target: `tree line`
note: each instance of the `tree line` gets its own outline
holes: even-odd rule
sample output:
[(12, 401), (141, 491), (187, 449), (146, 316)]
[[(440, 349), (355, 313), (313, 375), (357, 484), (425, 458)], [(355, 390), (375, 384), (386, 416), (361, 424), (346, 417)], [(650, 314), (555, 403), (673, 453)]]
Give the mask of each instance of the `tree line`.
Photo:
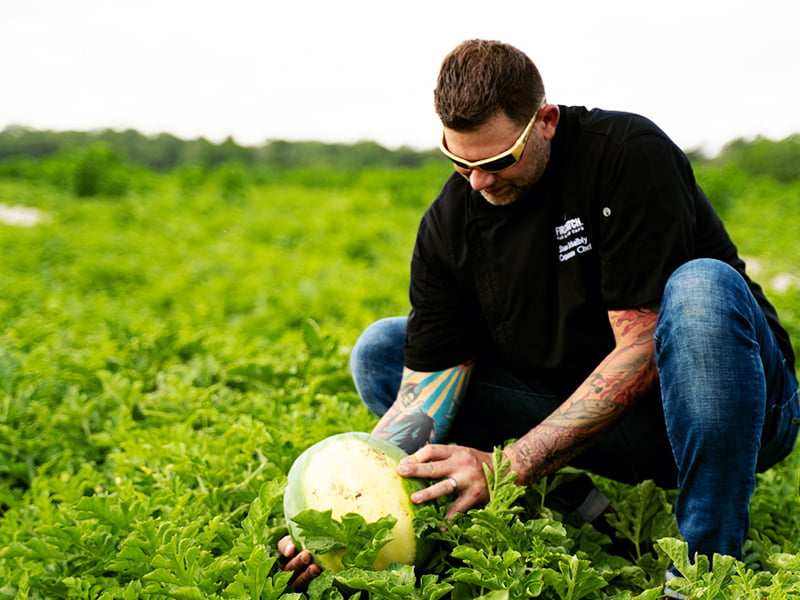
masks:
[[(407, 147), (388, 149), (375, 142), (365, 141), (349, 144), (308, 141), (271, 140), (260, 146), (242, 146), (230, 136), (219, 144), (202, 137), (186, 141), (169, 133), (146, 135), (132, 129), (123, 130), (65, 131), (39, 130), (13, 124), (0, 132), (0, 161), (15, 159), (43, 159), (95, 145), (105, 146), (122, 161), (133, 166), (145, 167), (156, 172), (169, 172), (179, 167), (194, 166), (211, 169), (227, 163), (236, 163), (245, 167), (264, 166), (283, 168), (324, 166), (334, 168), (387, 167), (418, 167), (430, 160), (441, 158), (436, 150), (417, 150)], [(687, 151), (695, 163), (736, 164), (747, 174), (771, 176), (782, 183), (800, 178), (800, 134), (793, 134), (782, 140), (773, 140), (761, 137), (750, 140), (739, 138), (727, 143), (716, 157), (708, 157), (696, 151)]]
[[(274, 140), (257, 147), (239, 145), (230, 137), (218, 144), (203, 138), (184, 140), (168, 133), (149, 136), (132, 129), (117, 131), (109, 129), (85, 132), (37, 130), (13, 125), (0, 132), (0, 176), (45, 181), (71, 191), (78, 196), (120, 196), (137, 187), (146, 186), (157, 174), (175, 174), (187, 189), (212, 181), (230, 197), (238, 196), (252, 183), (282, 180), (288, 177), (303, 177), (303, 169), (309, 185), (337, 184), (366, 169), (418, 168), (434, 162), (444, 166), (446, 159), (435, 149), (420, 151), (405, 147), (393, 151), (369, 140), (351, 144)], [(698, 152), (687, 152), (695, 165), (701, 168), (723, 166), (720, 177), (711, 178), (706, 184), (715, 188), (718, 196), (724, 197), (741, 182), (740, 177), (765, 176), (784, 183), (800, 179), (800, 133), (777, 141), (759, 137), (752, 140), (736, 139), (726, 145), (716, 157), (710, 158)]]
[(44, 159), (91, 146), (103, 145), (127, 164), (148, 168), (156, 172), (169, 172), (179, 167), (194, 166), (211, 169), (227, 163), (236, 163), (246, 167), (265, 165), (282, 168), (327, 166), (337, 168), (380, 167), (418, 167), (432, 158), (440, 158), (435, 150), (420, 151), (407, 147), (391, 150), (369, 140), (350, 144), (300, 141), (271, 140), (258, 147), (240, 145), (230, 136), (219, 144), (202, 137), (186, 141), (166, 132), (148, 136), (132, 129), (121, 131), (106, 129), (91, 131), (61, 131), (39, 130), (16, 125), (5, 128), (0, 134), (0, 161), (25, 158)]

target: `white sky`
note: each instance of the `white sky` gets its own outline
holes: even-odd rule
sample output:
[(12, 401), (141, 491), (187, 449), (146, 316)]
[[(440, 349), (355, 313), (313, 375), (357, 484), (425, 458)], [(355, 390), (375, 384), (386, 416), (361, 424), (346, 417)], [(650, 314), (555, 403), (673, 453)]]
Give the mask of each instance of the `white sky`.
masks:
[(427, 149), (437, 145), (440, 127), (432, 109), (432, 91), (442, 57), (463, 39), (478, 37), (507, 41), (526, 51), (541, 70), (550, 102), (637, 111), (655, 120), (681, 147), (715, 152), (732, 138), (762, 135), (778, 140), (800, 130), (800, 0), (669, 0), (475, 1), (277, 0), (0, 0), (0, 129), (14, 123), (42, 129), (133, 128), (148, 134), (166, 131), (184, 138), (203, 136), (217, 142), (232, 134), (238, 143), (259, 145), (270, 139), (341, 141), (374, 140), (390, 148), (406, 145)]

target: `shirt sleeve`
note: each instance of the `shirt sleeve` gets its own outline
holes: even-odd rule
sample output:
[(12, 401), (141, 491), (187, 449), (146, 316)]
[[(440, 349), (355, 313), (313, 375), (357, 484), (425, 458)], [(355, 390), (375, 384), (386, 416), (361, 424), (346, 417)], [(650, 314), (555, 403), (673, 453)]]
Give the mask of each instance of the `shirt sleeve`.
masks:
[(690, 165), (683, 152), (664, 136), (656, 133), (642, 133), (622, 144), (613, 163), (609, 166), (610, 176), (608, 190), (600, 207), (600, 215), (602, 298), (608, 310), (618, 310), (643, 306), (660, 300), (667, 279), (678, 266), (691, 258), (694, 252), (695, 226), (694, 205), (698, 191)]

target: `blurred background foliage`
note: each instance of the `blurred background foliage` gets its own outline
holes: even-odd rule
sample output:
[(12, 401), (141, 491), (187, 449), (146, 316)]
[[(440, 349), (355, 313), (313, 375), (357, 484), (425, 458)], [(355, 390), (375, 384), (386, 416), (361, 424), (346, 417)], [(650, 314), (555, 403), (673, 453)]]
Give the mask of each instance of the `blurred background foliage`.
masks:
[[(418, 168), (430, 163), (444, 164), (445, 160), (435, 149), (419, 150), (407, 147), (388, 149), (372, 141), (363, 141), (351, 144), (304, 141), (269, 140), (259, 147), (238, 145), (231, 136), (218, 144), (203, 138), (184, 140), (170, 134), (146, 135), (131, 129), (120, 131), (109, 129), (83, 132), (38, 130), (14, 124), (0, 132), (0, 176), (46, 180), (71, 190), (79, 197), (120, 195), (148, 184), (147, 175), (177, 173), (187, 188), (198, 187), (210, 178), (216, 180), (222, 189), (233, 195), (240, 192), (248, 183), (276, 183), (291, 170), (293, 178), (302, 177), (297, 170), (312, 169), (315, 173), (304, 182), (310, 185), (319, 180), (319, 169), (327, 169), (326, 186), (338, 177), (341, 182), (348, 181), (353, 171), (369, 168)], [(713, 188), (712, 198), (722, 212), (744, 177), (767, 177), (785, 184), (800, 178), (800, 133), (781, 140), (773, 140), (761, 137), (749, 140), (740, 138), (727, 143), (716, 156), (710, 157), (697, 150), (686, 150), (698, 170), (715, 173), (704, 184)]]

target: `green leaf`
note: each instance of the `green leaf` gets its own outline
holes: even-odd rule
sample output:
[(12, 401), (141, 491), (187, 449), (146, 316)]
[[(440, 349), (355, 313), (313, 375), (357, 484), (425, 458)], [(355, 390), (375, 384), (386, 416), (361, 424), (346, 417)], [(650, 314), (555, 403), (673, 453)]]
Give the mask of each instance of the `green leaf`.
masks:
[(693, 594), (702, 591), (706, 597), (715, 598), (732, 582), (735, 574), (743, 571), (743, 565), (730, 556), (714, 554), (711, 561), (704, 555), (696, 554), (693, 563), (688, 556), (688, 546), (685, 542), (672, 538), (658, 539), (658, 546), (669, 556), (677, 570), (681, 573), (682, 577), (671, 581), (670, 587), (685, 594)]
[(336, 586), (335, 573), (329, 570), (325, 570), (317, 577), (310, 582), (307, 593), (309, 600), (344, 600), (342, 594)]
[(382, 571), (373, 571), (362, 569), (349, 569), (336, 574), (335, 580), (351, 590), (367, 591), (370, 598), (379, 598), (387, 600), (437, 600), (450, 592), (454, 586), (447, 583), (440, 583), (435, 575), (424, 575), (419, 581), (419, 585), (412, 566), (408, 565), (396, 565)]
[(592, 568), (589, 561), (580, 559), (575, 556), (564, 556), (558, 563), (558, 572), (549, 569), (545, 570), (544, 576), (546, 581), (556, 592), (561, 600), (578, 600), (586, 597), (607, 585), (605, 579)]
[(522, 507), (513, 505), (518, 499), (525, 494), (525, 487), (515, 485), (518, 474), (510, 469), (510, 461), (504, 458), (502, 447), (496, 447), (493, 452), (493, 465), (491, 469), (484, 464), (484, 468), (490, 499), (486, 506), (487, 510), (496, 514), (509, 515), (516, 514), (522, 511)]
[(496, 590), (480, 596), (475, 600), (509, 600), (509, 594), (508, 590)]
[(374, 564), (379, 551), (394, 538), (392, 530), (397, 521), (393, 516), (387, 515), (372, 523), (368, 523), (358, 514), (348, 513), (339, 520), (333, 519), (331, 510), (321, 511), (308, 509), (299, 513), (292, 519), (303, 532), (305, 547), (313, 554), (322, 554), (339, 549), (346, 549), (341, 561), (345, 567), (371, 568)]
[(671, 516), (667, 517), (671, 510), (664, 491), (656, 486), (652, 480), (648, 480), (633, 487), (624, 494), (616, 507), (616, 511), (608, 516), (608, 521), (619, 533), (623, 537), (632, 542), (635, 548), (637, 558), (641, 558), (650, 546), (657, 536), (663, 536), (665, 531), (669, 531), (669, 525), (675, 521)]
[(299, 600), (302, 595), (298, 593), (284, 593), (292, 576), (291, 572), (278, 571), (271, 575), (277, 561), (277, 557), (268, 558), (267, 549), (263, 546), (258, 546), (253, 548), (251, 555), (243, 563), (243, 569), (235, 575), (234, 582), (225, 588), (225, 597), (253, 600)]

